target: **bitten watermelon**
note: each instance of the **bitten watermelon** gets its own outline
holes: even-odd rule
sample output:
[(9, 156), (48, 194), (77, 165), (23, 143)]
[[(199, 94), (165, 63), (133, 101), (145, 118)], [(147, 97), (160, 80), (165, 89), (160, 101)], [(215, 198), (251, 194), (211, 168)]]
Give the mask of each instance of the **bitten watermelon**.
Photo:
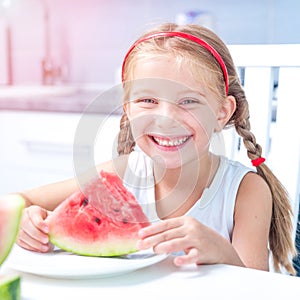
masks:
[[(10, 252), (12, 247), (15, 242), (18, 231), (23, 209), (25, 205), (24, 199), (20, 196), (16, 194), (12, 194), (0, 198), (0, 265), (2, 264)], [(20, 280), (21, 280), (19, 275), (0, 275), (0, 300), (19, 300), (21, 296), (20, 295)]]
[(130, 192), (126, 190), (118, 176), (108, 172), (101, 171), (99, 177), (87, 184), (83, 190), (73, 194), (59, 205), (49, 216), (47, 219), (49, 226), (49, 235), (50, 241), (61, 249), (82, 255), (91, 256), (114, 256), (126, 254), (137, 251), (136, 244), (138, 238), (137, 234), (140, 229), (150, 224), (134, 196)]
[(8, 255), (15, 241), (18, 232), (19, 226), (20, 221), (25, 203), (24, 199), (20, 196), (16, 194), (12, 194), (0, 198), (0, 266)]

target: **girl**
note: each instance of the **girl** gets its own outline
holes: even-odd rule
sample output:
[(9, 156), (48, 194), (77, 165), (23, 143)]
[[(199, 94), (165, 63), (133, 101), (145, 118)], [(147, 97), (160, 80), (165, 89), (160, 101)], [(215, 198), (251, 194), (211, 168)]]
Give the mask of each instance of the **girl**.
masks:
[[(171, 253), (181, 251), (181, 255), (175, 256), (174, 263), (178, 266), (191, 263), (202, 264), (224, 263), (269, 271), (269, 248), (276, 272), (284, 267), (291, 275), (295, 273), (291, 259), (295, 252), (291, 234), (291, 208), (285, 190), (265, 164), (261, 155), (262, 151), (250, 129), (248, 105), (231, 57), (224, 43), (211, 31), (198, 25), (178, 26), (174, 24), (163, 24), (136, 41), (125, 56), (122, 71), (122, 79), (124, 91), (124, 113), (121, 119), (118, 147), (120, 158), (97, 167), (120, 175), (126, 187), (133, 192), (154, 224), (139, 231), (138, 249), (152, 248), (158, 253)], [(49, 251), (48, 229), (45, 220), (48, 214), (64, 199), (79, 188), (74, 178), (66, 181), (23, 192), (28, 207), (24, 213), (18, 241), (19, 245), (27, 249), (42, 252)], [(214, 134), (232, 125), (243, 139), (249, 157), (256, 171), (211, 152), (210, 143)]]

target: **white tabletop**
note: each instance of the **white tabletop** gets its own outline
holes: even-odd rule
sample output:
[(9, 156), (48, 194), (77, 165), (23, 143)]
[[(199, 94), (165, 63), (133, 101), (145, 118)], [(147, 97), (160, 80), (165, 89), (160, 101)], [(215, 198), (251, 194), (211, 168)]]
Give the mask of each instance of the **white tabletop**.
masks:
[[(153, 300), (160, 299), (186, 299), (190, 300), (197, 299), (273, 299), (299, 299), (300, 295), (300, 278), (286, 275), (272, 273), (225, 265), (196, 266), (192, 265), (180, 268), (174, 266), (172, 256), (150, 266), (146, 267), (120, 275), (105, 278), (89, 279), (60, 279), (50, 278), (18, 272), (22, 277), (21, 291), (22, 295), (22, 300), (52, 300), (81, 299), (85, 300), (94, 299), (116, 299), (120, 296), (120, 299), (141, 300), (149, 299)], [(2, 266), (0, 270), (0, 274), (16, 273), (16, 271), (8, 268), (8, 260)]]

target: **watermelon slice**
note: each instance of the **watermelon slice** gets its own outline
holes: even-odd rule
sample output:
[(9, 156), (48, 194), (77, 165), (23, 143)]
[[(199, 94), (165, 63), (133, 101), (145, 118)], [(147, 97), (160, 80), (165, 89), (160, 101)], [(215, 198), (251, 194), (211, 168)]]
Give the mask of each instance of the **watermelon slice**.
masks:
[(18, 231), (23, 209), (25, 205), (24, 199), (20, 196), (16, 194), (13, 194), (0, 198), (0, 265), (2, 264), (8, 255), (16, 239)]
[(137, 251), (136, 244), (138, 237), (137, 232), (142, 228), (150, 224), (134, 196), (130, 192), (126, 190), (118, 176), (107, 172), (101, 171), (98, 178), (86, 185), (82, 192), (77, 192), (73, 194), (64, 201), (51, 213), (47, 219), (49, 226), (49, 238), (52, 243), (63, 250), (86, 256), (114, 256), (126, 254)]

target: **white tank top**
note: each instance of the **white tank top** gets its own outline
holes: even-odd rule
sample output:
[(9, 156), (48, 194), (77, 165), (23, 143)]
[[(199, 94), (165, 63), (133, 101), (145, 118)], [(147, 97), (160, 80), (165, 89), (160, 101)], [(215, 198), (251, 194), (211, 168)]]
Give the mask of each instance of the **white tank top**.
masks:
[[(234, 210), (237, 192), (241, 181), (246, 174), (255, 171), (238, 162), (230, 160), (224, 156), (220, 156), (220, 163), (218, 169), (210, 186), (205, 189), (201, 197), (189, 210), (186, 214), (195, 218), (200, 222), (216, 231), (228, 240), (231, 241), (234, 219)], [(126, 169), (123, 181), (125, 187), (136, 197), (144, 212), (148, 217), (151, 222), (159, 221), (155, 207), (154, 175), (153, 175), (152, 160), (143, 153), (139, 151), (133, 151), (129, 156), (127, 169)]]

